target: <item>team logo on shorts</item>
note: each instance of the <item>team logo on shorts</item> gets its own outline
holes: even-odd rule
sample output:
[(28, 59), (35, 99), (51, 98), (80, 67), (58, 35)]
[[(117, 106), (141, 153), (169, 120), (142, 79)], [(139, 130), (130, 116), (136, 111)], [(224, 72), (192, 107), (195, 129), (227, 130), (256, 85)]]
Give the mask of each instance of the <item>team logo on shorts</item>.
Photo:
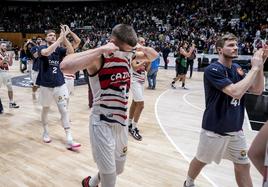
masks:
[(242, 150), (240, 153), (240, 154), (242, 157), (246, 157), (247, 154), (245, 150)]
[(127, 152), (127, 146), (123, 148), (122, 153), (120, 156), (121, 157), (125, 157)]
[(241, 76), (245, 75), (244, 74), (244, 72), (242, 68), (240, 67), (236, 69), (237, 73)]
[(127, 147), (124, 147), (123, 149), (123, 153), (126, 153), (127, 151)]

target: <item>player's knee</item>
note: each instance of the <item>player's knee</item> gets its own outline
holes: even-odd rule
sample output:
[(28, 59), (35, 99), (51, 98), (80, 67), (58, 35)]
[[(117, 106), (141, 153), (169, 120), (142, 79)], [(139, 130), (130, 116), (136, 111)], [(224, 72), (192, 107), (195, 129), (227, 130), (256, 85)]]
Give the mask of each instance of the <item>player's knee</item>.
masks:
[(12, 92), (13, 91), (12, 86), (11, 82), (10, 84), (5, 85), (7, 86), (7, 90), (10, 92)]
[(123, 173), (124, 169), (125, 162), (123, 161), (116, 161), (116, 171), (117, 175), (121, 175), (119, 174)]
[(144, 108), (144, 102), (142, 100), (141, 102), (137, 102), (137, 104), (140, 110), (143, 110)]

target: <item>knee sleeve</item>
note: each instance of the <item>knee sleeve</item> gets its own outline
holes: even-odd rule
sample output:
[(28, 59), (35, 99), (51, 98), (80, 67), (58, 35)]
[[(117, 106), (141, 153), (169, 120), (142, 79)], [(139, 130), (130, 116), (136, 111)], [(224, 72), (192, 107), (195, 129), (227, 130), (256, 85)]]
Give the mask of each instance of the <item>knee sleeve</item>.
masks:
[(49, 107), (43, 107), (42, 109), (41, 118), (42, 124), (45, 125), (47, 124), (47, 118), (49, 110)]
[(123, 173), (124, 169), (125, 161), (116, 161), (116, 174), (119, 175), (122, 173)]
[(116, 179), (116, 172), (109, 174), (100, 174), (101, 186), (104, 187), (115, 187)]
[(66, 100), (61, 100), (57, 102), (58, 109), (60, 113), (61, 117), (62, 124), (65, 129), (71, 128), (70, 127), (69, 120), (69, 116), (67, 110), (67, 104)]

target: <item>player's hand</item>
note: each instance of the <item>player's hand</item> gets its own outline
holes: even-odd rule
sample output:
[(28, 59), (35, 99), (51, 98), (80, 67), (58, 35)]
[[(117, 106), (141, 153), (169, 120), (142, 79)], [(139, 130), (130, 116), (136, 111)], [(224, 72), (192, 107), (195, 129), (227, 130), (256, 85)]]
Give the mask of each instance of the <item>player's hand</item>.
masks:
[(60, 35), (58, 39), (60, 42), (63, 42), (65, 36), (65, 32), (63, 28), (61, 26), (61, 30)]
[(67, 36), (71, 31), (68, 25), (60, 25), (61, 27), (61, 29), (62, 27), (65, 32), (65, 36)]
[(110, 42), (100, 47), (102, 49), (102, 53), (110, 54), (114, 52), (119, 50), (119, 47), (114, 44), (115, 43)]
[(256, 51), (253, 56), (251, 60), (251, 62), (252, 68), (256, 68), (261, 69), (263, 68), (264, 61), (263, 60), (263, 53), (264, 55), (263, 49), (260, 49)]

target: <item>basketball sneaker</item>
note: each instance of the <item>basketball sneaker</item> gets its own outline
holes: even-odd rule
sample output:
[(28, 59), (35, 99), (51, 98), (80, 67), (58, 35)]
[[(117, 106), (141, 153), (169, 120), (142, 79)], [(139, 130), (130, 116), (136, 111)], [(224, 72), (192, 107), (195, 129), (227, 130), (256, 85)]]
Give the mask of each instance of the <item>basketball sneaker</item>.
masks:
[(183, 187), (195, 187), (195, 185), (193, 184), (188, 186), (186, 185), (186, 181), (184, 181), (184, 183)]
[(142, 139), (142, 137), (139, 133), (139, 130), (137, 128), (137, 127), (133, 129), (132, 128), (130, 133), (133, 137), (133, 138), (139, 141), (143, 140)]
[[(91, 178), (91, 176), (89, 176), (85, 178), (82, 180), (82, 186), (85, 187), (90, 187), (89, 184), (89, 182)], [(98, 186), (99, 185), (95, 186), (98, 187)]]
[(46, 143), (50, 143), (52, 141), (48, 134), (49, 133), (44, 132), (43, 135), (43, 142)]
[(14, 101), (13, 103), (9, 103), (9, 108), (19, 108), (19, 107)]
[(71, 143), (67, 143), (66, 149), (67, 148), (68, 150), (75, 151), (79, 149), (77, 148), (81, 147), (81, 144), (79, 143), (73, 142)]
[(175, 85), (172, 83), (171, 82), (171, 87), (174, 89), (176, 89)]

